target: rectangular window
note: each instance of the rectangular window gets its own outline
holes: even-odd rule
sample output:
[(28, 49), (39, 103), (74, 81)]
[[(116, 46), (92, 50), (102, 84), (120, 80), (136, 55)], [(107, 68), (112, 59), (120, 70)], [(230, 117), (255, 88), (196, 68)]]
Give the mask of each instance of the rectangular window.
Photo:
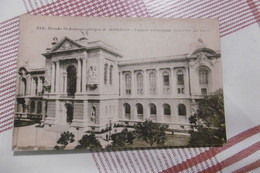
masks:
[(131, 77), (128, 73), (126, 76), (125, 74), (125, 81), (126, 95), (131, 95)]
[(184, 94), (184, 88), (178, 88), (178, 94)]
[(169, 75), (164, 75), (163, 78), (164, 82), (164, 86), (169, 86)]
[(180, 85), (184, 85), (184, 78), (183, 74), (178, 74), (177, 77), (177, 84)]
[(140, 73), (138, 73), (137, 76), (137, 93), (138, 95), (142, 95), (143, 93), (143, 75)]
[(205, 88), (201, 88), (201, 94), (206, 95), (207, 93), (207, 89)]
[(151, 72), (149, 75), (150, 90), (150, 94), (153, 95), (157, 94), (156, 93), (156, 77), (154, 72)]

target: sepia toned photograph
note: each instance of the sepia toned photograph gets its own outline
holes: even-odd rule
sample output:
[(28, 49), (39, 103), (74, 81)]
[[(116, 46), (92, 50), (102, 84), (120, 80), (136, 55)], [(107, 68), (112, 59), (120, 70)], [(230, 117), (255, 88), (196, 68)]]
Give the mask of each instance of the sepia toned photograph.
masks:
[(19, 52), (18, 50), (16, 96), (13, 137), (13, 150), (17, 151), (36, 150), (71, 150), (76, 149), (95, 150), (140, 149), (178, 147), (220, 146), (226, 142), (226, 135), (224, 105), (222, 77), (222, 67), (220, 47), (219, 24), (218, 19), (163, 19), (141, 18), (57, 17), (36, 16), (22, 15), (20, 21)]

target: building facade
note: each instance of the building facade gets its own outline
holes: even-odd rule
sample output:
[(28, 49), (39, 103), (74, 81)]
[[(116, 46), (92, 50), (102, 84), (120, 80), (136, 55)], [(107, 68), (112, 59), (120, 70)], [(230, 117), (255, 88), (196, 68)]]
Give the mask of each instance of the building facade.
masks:
[(124, 60), (122, 55), (113, 47), (101, 41), (88, 42), (86, 38), (75, 40), (66, 37), (59, 41), (54, 37), (51, 48), (42, 54), (46, 59), (44, 69), (34, 69), (24, 66), (19, 69), (17, 94), (16, 117), (32, 118), (39, 117), (45, 128), (58, 128), (64, 130), (68, 130), (72, 128), (83, 130), (92, 130), (99, 131), (115, 123), (123, 123), (132, 124), (149, 119), (156, 122), (168, 124), (170, 128), (177, 129), (185, 129), (189, 127), (189, 123), (188, 119), (196, 110), (198, 100), (222, 88), (221, 57), (219, 52), (206, 47), (201, 40), (193, 46), (190, 52), (182, 55), (132, 60)]

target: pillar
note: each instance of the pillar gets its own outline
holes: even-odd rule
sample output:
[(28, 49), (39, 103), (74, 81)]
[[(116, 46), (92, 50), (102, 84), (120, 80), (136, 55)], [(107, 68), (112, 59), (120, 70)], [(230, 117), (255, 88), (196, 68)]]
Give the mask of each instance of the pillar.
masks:
[(25, 104), (24, 102), (25, 106), (24, 104), (25, 108), (24, 106), (25, 112), (26, 113), (30, 112), (29, 111), (29, 99), (25, 99)]
[(52, 62), (52, 73), (51, 86), (51, 93), (54, 93), (55, 89), (54, 91), (55, 85), (54, 87), (55, 79), (55, 62)]
[(136, 121), (137, 119), (137, 114), (136, 105), (134, 103), (132, 104), (129, 103), (131, 107), (131, 120), (132, 120)]
[(173, 90), (177, 88), (173, 86), (175, 86), (173, 80), (174, 82), (173, 78), (174, 78), (173, 74), (173, 70), (174, 69), (170, 68), (170, 74), (169, 78), (170, 82), (169, 80), (170, 84), (169, 82), (170, 86), (169, 85), (170, 90), (170, 93), (168, 94), (173, 95)]
[(185, 93), (183, 94), (188, 95), (189, 93), (189, 81), (190, 83), (189, 78), (188, 74), (189, 76), (187, 68), (185, 66), (184, 77), (184, 91)]
[(160, 72), (159, 68), (156, 68), (156, 91), (158, 96), (160, 96), (162, 92), (161, 93), (162, 88), (161, 87)]
[(65, 86), (63, 87), (65, 87), (64, 92), (67, 93), (67, 72), (65, 75), (65, 83), (64, 81)]
[(125, 85), (123, 79), (124, 81), (123, 74), (124, 73), (120, 72), (119, 73), (120, 82), (119, 80), (120, 84), (119, 83), (120, 90), (120, 95), (119, 93), (120, 96), (125, 95), (125, 90), (124, 92), (125, 88)]
[(46, 106), (46, 102), (44, 99), (42, 102), (42, 122), (46, 121), (45, 120), (46, 112), (45, 108)]
[(87, 60), (86, 59), (82, 59), (82, 92), (84, 93), (86, 90), (86, 77), (87, 73), (86, 66)]
[(66, 75), (67, 74), (63, 73), (62, 78), (62, 93), (64, 93), (65, 95), (66, 91), (65, 85), (66, 79)]
[(56, 78), (55, 79), (56, 83), (55, 92), (58, 93), (60, 92), (59, 88), (60, 74), (59, 73), (60, 65), (58, 60), (56, 63)]
[(26, 79), (27, 79), (27, 87), (26, 90), (27, 88), (26, 94), (29, 95), (31, 94), (31, 76), (29, 73)]
[(136, 86), (135, 83), (136, 85), (135, 79), (135, 75), (133, 69), (131, 72), (131, 95), (134, 96), (136, 95)]
[(148, 86), (149, 86), (147, 83), (148, 79), (147, 81), (147, 75), (146, 68), (143, 73), (143, 91), (144, 95), (148, 95), (149, 91), (147, 90), (149, 90)]
[(32, 89), (32, 95), (36, 95), (36, 79), (34, 78), (32, 78), (32, 82), (33, 80), (32, 84), (33, 88), (32, 87), (33, 91)]
[(79, 93), (81, 92), (81, 59), (77, 59), (78, 66), (77, 71), (77, 88), (76, 92)]
[(37, 77), (38, 83), (38, 85), (37, 88), (38, 86), (37, 91), (39, 94), (42, 90), (42, 82), (40, 77)]

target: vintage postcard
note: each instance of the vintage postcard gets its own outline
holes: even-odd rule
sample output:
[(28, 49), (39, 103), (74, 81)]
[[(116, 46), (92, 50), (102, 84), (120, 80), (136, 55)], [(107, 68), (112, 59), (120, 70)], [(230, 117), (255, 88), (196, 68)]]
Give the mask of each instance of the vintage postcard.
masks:
[(141, 18), (50, 17), (22, 15), (20, 19), (20, 30), (17, 75), (17, 86), (14, 129), (13, 134), (13, 150), (17, 151), (32, 150), (60, 150), (83, 149), (87, 150), (145, 148), (221, 146), (226, 140), (221, 61), (219, 30), (218, 19), (163, 19)]

